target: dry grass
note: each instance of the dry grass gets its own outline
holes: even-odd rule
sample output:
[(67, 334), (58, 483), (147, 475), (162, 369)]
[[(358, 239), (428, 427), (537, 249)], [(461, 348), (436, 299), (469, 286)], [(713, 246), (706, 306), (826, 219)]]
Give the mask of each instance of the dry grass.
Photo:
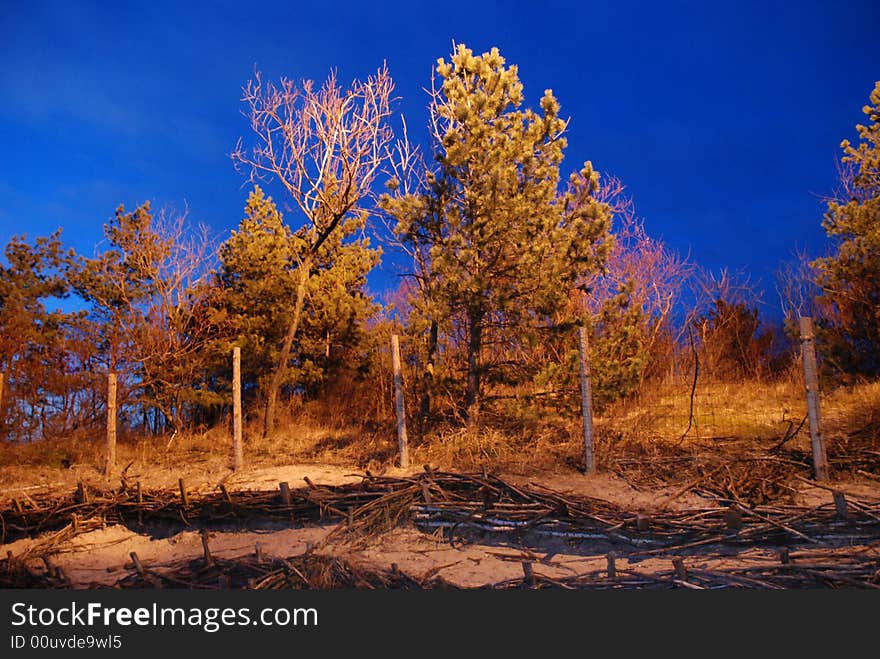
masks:
[[(795, 430), (806, 413), (802, 386), (796, 381), (777, 383), (699, 384), (694, 401), (694, 424), (684, 439), (690, 404), (690, 389), (687, 383), (651, 387), (634, 399), (617, 404), (596, 419), (596, 450), (600, 467), (607, 467), (615, 456), (632, 453), (649, 462), (669, 453), (707, 451), (707, 447), (752, 442), (765, 447)], [(550, 412), (534, 416), (540, 421), (493, 420), (478, 428), (443, 427), (421, 437), (411, 429), (411, 461), (417, 465), (428, 463), (448, 469), (484, 469), (524, 473), (583, 468), (580, 418), (563, 418)], [(361, 424), (346, 413), (320, 403), (289, 410), (274, 434), (262, 439), (256, 424), (246, 426), (245, 447), (249, 467), (272, 466), (299, 463), (326, 463), (378, 471), (395, 463), (397, 445), (393, 422)], [(0, 445), (0, 488), (24, 482), (45, 483), (61, 478), (91, 480), (99, 478), (103, 459), (103, 437), (101, 432), (19, 445)], [(230, 433), (224, 425), (206, 431), (167, 437), (122, 437), (118, 449), (118, 466), (135, 472), (164, 468), (221, 471), (231, 466)], [(855, 445), (880, 453), (880, 381), (837, 389), (822, 395), (823, 424), (830, 455)], [(786, 450), (809, 451), (808, 424), (785, 444)]]
[(615, 405), (599, 420), (599, 424), (609, 432), (631, 439), (646, 441), (677, 441), (683, 437), (688, 439), (729, 438), (751, 438), (766, 439), (782, 434), (791, 421), (799, 422), (807, 413), (802, 386), (789, 381), (778, 383), (745, 382), (741, 383), (699, 383), (694, 393), (692, 422), (688, 428), (691, 411), (691, 389), (688, 383), (661, 384), (650, 387), (632, 399)]
[[(714, 439), (753, 439), (766, 440), (784, 436), (793, 423), (795, 429), (807, 414), (803, 386), (800, 382), (790, 380), (781, 382), (702, 383), (697, 387), (694, 398), (692, 428), (687, 430), (690, 411), (690, 386), (683, 384), (654, 386), (632, 399), (615, 406), (596, 422), (605, 431), (629, 439), (644, 441), (678, 441), (685, 435), (684, 441)], [(823, 392), (821, 399), (821, 413), (824, 433), (827, 439), (840, 438), (880, 420), (880, 382), (872, 382)], [(805, 436), (808, 428), (805, 423), (801, 433)]]

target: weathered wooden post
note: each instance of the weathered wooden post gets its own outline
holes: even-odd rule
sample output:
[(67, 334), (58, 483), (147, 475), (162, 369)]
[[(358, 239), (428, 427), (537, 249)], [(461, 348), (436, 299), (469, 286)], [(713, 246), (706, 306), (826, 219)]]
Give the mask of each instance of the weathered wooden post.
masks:
[(606, 555), (607, 567), (607, 577), (610, 579), (616, 579), (616, 556), (615, 552), (611, 551)]
[(111, 476), (116, 463), (117, 418), (117, 409), (116, 405), (117, 393), (117, 375), (114, 373), (108, 373), (107, 413), (106, 452), (106, 459), (104, 473), (107, 478)]
[(819, 406), (819, 394), (818, 373), (813, 323), (811, 317), (799, 317), (802, 347), (802, 355), (805, 377), (805, 383), (813, 458), (816, 481), (827, 481), (829, 476), (826, 452), (821, 430), (821, 422)]
[(398, 336), (396, 334), (391, 337), (393, 374), (394, 381), (397, 422), (397, 428), (399, 447), (399, 457), (400, 467), (405, 468), (409, 466), (407, 433), (406, 424), (402, 375)]
[(240, 347), (237, 346), (233, 348), (233, 440), (234, 462), (233, 467), (236, 472), (243, 468), (242, 423), (241, 380), (241, 358)]
[(593, 437), (592, 401), (591, 388), (587, 328), (582, 326), (578, 330), (578, 345), (580, 357), (580, 374), (582, 401), (583, 431), (585, 450), (585, 470), (588, 475), (595, 472)]
[(282, 504), (287, 507), (291, 506), (291, 495), (289, 485), (287, 482), (281, 482), (279, 485), (281, 500)]

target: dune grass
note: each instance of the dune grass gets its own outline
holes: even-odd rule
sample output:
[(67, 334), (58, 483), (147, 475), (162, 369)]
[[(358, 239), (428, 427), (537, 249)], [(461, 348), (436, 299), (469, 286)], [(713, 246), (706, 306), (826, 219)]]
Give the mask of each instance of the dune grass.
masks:
[[(613, 405), (595, 418), (596, 450), (601, 467), (625, 444), (651, 445), (652, 450), (668, 446), (710, 445), (714, 441), (763, 442), (787, 437), (796, 430), (807, 413), (802, 385), (794, 379), (781, 382), (700, 383), (694, 395), (692, 427), (686, 433), (691, 407), (688, 383), (649, 386), (634, 398)], [(410, 425), (411, 463), (417, 466), (428, 463), (446, 469), (512, 470), (517, 472), (569, 470), (583, 466), (582, 419), (546, 409), (525, 419), (491, 418), (479, 427), (441, 426), (421, 435)], [(275, 433), (263, 439), (256, 421), (245, 426), (245, 455), (248, 468), (298, 463), (326, 463), (380, 471), (395, 464), (397, 444), (394, 421), (362, 423), (321, 402), (288, 410)], [(104, 458), (103, 434), (99, 431), (25, 444), (0, 444), (0, 487), (21, 481), (42, 482), (67, 471), (99, 477)], [(205, 430), (169, 436), (121, 436), (118, 447), (118, 469), (173, 468), (200, 466), (221, 471), (231, 466), (231, 433), (226, 424)], [(873, 443), (880, 452), (880, 381), (838, 388), (821, 394), (823, 433), (829, 445), (857, 441)], [(809, 450), (809, 426), (806, 422), (785, 446)]]

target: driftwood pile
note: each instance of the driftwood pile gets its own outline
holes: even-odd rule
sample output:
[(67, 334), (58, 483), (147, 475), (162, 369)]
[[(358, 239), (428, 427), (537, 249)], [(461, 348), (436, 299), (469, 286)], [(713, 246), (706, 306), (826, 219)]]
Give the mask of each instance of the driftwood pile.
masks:
[(138, 484), (132, 487), (126, 485), (115, 491), (94, 491), (80, 483), (76, 491), (65, 497), (39, 496), (11, 500), (5, 509), (0, 509), (0, 544), (70, 527), (74, 528), (83, 520), (99, 520), (107, 524), (121, 524), (132, 527), (143, 526), (178, 528), (192, 526), (218, 528), (242, 526), (255, 519), (301, 524), (342, 519), (347, 512), (387, 493), (388, 485), (375, 483), (375, 479), (365, 478), (361, 484), (329, 488), (310, 485), (299, 490), (229, 492), (223, 484), (208, 494), (192, 494), (181, 479), (178, 491), (168, 490), (147, 491)]
[[(365, 475), (360, 483), (340, 486), (309, 486), (292, 491), (286, 484), (274, 492), (230, 492), (222, 487), (201, 496), (189, 493), (181, 481), (179, 491), (146, 491), (128, 486), (114, 492), (91, 492), (82, 487), (68, 497), (19, 500), (0, 512), (3, 541), (40, 535), (27, 554), (0, 559), (0, 587), (66, 587), (65, 575), (46, 560), (45, 572), (27, 567), (28, 559), (45, 557), (72, 536), (101, 524), (123, 524), (144, 529), (160, 523), (203, 529), (204, 558), (148, 570), (132, 555), (131, 573), (118, 587), (252, 588), (429, 588), (449, 586), (441, 580), (412, 577), (393, 567), (389, 572), (362, 570), (330, 556), (326, 549), (341, 545), (360, 546), (407, 521), (426, 532), (440, 532), (453, 546), (477, 539), (484, 544), (539, 548), (560, 542), (570, 554), (608, 556), (607, 569), (559, 579), (546, 578), (528, 559), (523, 564), (523, 579), (498, 583), (491, 587), (626, 588), (711, 588), (880, 587), (880, 501), (854, 497), (828, 489), (828, 502), (815, 508), (786, 503), (751, 505), (734, 499), (717, 499), (712, 506), (682, 510), (660, 510), (649, 515), (629, 512), (597, 498), (568, 495), (534, 486), (520, 487), (493, 475), (434, 472), (426, 467), (424, 474), (406, 479)], [(208, 529), (240, 529), (254, 523), (310, 524), (321, 520), (337, 524), (321, 545), (298, 557), (268, 559), (257, 550), (252, 557), (226, 561), (211, 556)], [(747, 567), (708, 569), (702, 566), (708, 557), (726, 555), (754, 548), (768, 549), (776, 559)], [(672, 559), (671, 568), (647, 574), (631, 568), (635, 562), (650, 558)], [(615, 569), (615, 556), (628, 559), (626, 569)]]
[[(786, 499), (791, 500), (798, 491), (797, 478), (809, 478), (813, 472), (812, 454), (789, 444), (798, 432), (790, 431), (780, 439), (771, 441), (726, 437), (705, 438), (691, 441), (685, 446), (661, 442), (650, 443), (633, 441), (615, 443), (613, 449), (604, 451), (606, 457), (602, 467), (624, 479), (636, 489), (649, 490), (674, 484), (680, 484), (698, 494), (712, 498), (726, 499), (747, 505), (759, 505)], [(873, 424), (849, 435), (829, 440), (827, 446), (829, 467), (833, 478), (858, 477), (880, 482), (880, 425)]]
[[(450, 587), (438, 578), (418, 580), (405, 574), (394, 565), (389, 571), (357, 567), (339, 558), (310, 552), (287, 558), (256, 556), (243, 557), (232, 560), (212, 557), (176, 562), (157, 567), (145, 567), (136, 553), (132, 552), (128, 575), (113, 585), (112, 589), (185, 589), (198, 590), (239, 589), (263, 590), (296, 589), (423, 589), (435, 587)], [(64, 572), (45, 557), (45, 569), (40, 570), (30, 567), (22, 559), (0, 561), (0, 588), (70, 588), (71, 584)], [(108, 589), (107, 585), (97, 583), (86, 586), (93, 589)]]

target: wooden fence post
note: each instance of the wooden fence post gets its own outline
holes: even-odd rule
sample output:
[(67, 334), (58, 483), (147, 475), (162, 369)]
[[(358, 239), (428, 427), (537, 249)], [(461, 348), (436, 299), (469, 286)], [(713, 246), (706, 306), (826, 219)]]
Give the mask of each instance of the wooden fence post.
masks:
[(393, 372), (397, 421), (397, 428), (399, 447), (399, 459), (401, 468), (408, 468), (409, 464), (408, 451), (408, 443), (405, 414), (403, 387), (398, 335), (394, 334), (391, 338)]
[(233, 350), (233, 440), (234, 462), (233, 467), (236, 472), (243, 468), (242, 421), (241, 380), (241, 358), (240, 347), (236, 346)]
[(106, 452), (106, 459), (104, 473), (107, 478), (111, 476), (116, 463), (117, 418), (117, 375), (114, 373), (108, 373), (107, 413)]
[(288, 508), (291, 504), (291, 495), (289, 485), (287, 482), (281, 482), (279, 485), (280, 492), (282, 504)]
[(815, 336), (811, 317), (799, 317), (800, 328), (807, 403), (810, 426), (810, 433), (816, 481), (823, 481), (828, 480), (829, 474), (826, 452), (821, 430), (821, 422), (819, 406), (819, 395), (818, 372), (815, 345)]
[(585, 473), (590, 474), (595, 472), (593, 436), (592, 400), (588, 346), (587, 327), (580, 326), (578, 330), (578, 345), (580, 357), (580, 374), (582, 401), (583, 431), (585, 450)]

